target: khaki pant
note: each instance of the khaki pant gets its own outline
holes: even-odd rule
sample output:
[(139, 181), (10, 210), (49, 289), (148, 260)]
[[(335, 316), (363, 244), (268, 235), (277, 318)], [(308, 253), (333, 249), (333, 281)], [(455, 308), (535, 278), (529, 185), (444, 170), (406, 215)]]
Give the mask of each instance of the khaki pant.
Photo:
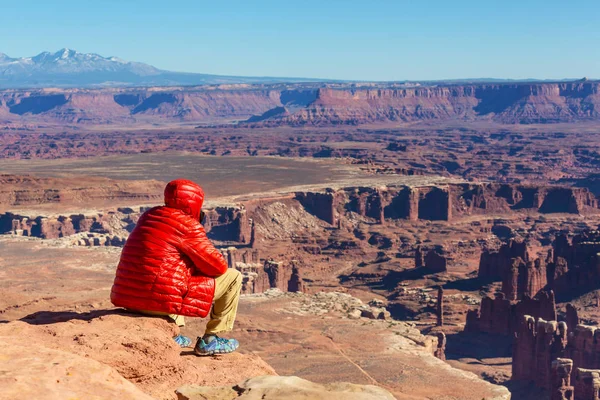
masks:
[[(242, 276), (240, 272), (233, 268), (229, 268), (225, 274), (215, 278), (215, 291), (213, 305), (210, 314), (210, 319), (206, 327), (205, 334), (214, 334), (231, 331), (233, 328), (236, 316), (242, 283)], [(140, 312), (147, 315), (166, 316), (171, 319), (179, 326), (185, 326), (185, 320), (183, 316), (158, 312), (141, 310)]]

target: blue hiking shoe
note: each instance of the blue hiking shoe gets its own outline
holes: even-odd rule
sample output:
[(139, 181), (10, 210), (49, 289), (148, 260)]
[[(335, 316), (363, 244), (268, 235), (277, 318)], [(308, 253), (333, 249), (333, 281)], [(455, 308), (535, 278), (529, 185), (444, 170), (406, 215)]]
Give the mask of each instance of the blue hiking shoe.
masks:
[(189, 338), (185, 336), (181, 335), (177, 335), (177, 336), (173, 338), (176, 343), (182, 348), (191, 347), (192, 340)]
[(215, 335), (207, 338), (203, 338), (199, 337), (194, 349), (194, 352), (198, 355), (203, 356), (219, 354), (224, 354), (234, 352), (239, 346), (239, 342), (235, 339), (229, 339), (221, 338)]

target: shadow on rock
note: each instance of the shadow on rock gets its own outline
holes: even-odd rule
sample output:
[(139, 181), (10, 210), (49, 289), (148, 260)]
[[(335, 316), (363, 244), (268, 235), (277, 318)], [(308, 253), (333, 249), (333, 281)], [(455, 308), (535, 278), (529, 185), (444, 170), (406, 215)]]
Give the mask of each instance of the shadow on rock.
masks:
[[(466, 358), (480, 360), (498, 358), (510, 358), (512, 355), (512, 341), (510, 337), (502, 335), (497, 335), (481, 333), (460, 332), (453, 334), (447, 335), (446, 358), (450, 360), (457, 360)], [(491, 347), (489, 343), (495, 343)]]
[(464, 279), (458, 280), (446, 283), (443, 287), (445, 289), (453, 289), (463, 291), (477, 291), (482, 289), (483, 287), (492, 283), (491, 281), (482, 279), (478, 277), (472, 277), (474, 278)]
[[(73, 320), (79, 320), (88, 321), (108, 315), (120, 315), (130, 317), (143, 317), (142, 315), (122, 309), (107, 309), (105, 310), (95, 310), (84, 313), (79, 313), (71, 311), (40, 311), (26, 316), (20, 319), (22, 321), (32, 325), (42, 325), (66, 322)], [(0, 321), (1, 324), (4, 321)]]
[(501, 384), (504, 386), (511, 392), (511, 398), (517, 400), (533, 400), (546, 399), (550, 398), (549, 393), (543, 389), (537, 387), (529, 382), (511, 381), (510, 380)]

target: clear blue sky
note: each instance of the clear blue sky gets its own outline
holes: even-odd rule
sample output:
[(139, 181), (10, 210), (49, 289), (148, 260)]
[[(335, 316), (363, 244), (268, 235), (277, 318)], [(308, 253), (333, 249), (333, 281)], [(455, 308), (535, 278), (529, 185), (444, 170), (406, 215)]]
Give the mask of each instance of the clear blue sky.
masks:
[(488, 77), (509, 78), (559, 78), (600, 77), (600, 0), (445, 0), (397, 1), (309, 0), (296, 1), (278, 0), (153, 1), (149, 0), (22, 0), (16, 1), (0, 0), (0, 51), (12, 56), (31, 56), (45, 50), (54, 51), (64, 47), (148, 63), (167, 70), (234, 75), (308, 77), (371, 80), (411, 80)]

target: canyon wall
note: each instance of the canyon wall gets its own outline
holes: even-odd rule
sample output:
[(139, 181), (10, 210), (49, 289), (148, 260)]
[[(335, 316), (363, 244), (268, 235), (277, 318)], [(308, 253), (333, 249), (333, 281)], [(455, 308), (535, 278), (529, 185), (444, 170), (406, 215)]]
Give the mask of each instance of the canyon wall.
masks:
[[(360, 187), (335, 190), (329, 189), (323, 192), (296, 192), (296, 197), (305, 207), (310, 212), (331, 225), (336, 225), (338, 217), (347, 212), (353, 212), (361, 216), (371, 218), (380, 223), (384, 223), (386, 219), (422, 220), (434, 220), (449, 221), (453, 218), (476, 214), (499, 213), (509, 213), (515, 210), (530, 210), (546, 213), (585, 213), (598, 211), (598, 203), (594, 195), (587, 189), (553, 186), (538, 186), (499, 184), (465, 184), (413, 187), (405, 186), (391, 186), (378, 188)], [(500, 271), (489, 271), (489, 274), (496, 274)], [(525, 262), (530, 261), (524, 257)], [(569, 201), (564, 201), (565, 196)]]
[[(338, 226), (342, 218), (353, 213), (382, 224), (387, 220), (438, 220), (445, 221), (474, 214), (505, 213), (526, 209), (539, 212), (545, 203), (555, 212), (598, 213), (597, 201), (586, 188), (540, 187), (501, 184), (450, 184), (439, 186), (410, 187), (406, 186), (370, 187), (354, 187), (311, 192), (297, 192), (294, 196), (307, 212), (333, 226)], [(88, 182), (78, 189), (58, 189), (53, 196), (48, 197), (48, 186), (54, 183), (57, 179), (29, 178), (18, 178), (32, 180), (30, 188), (17, 190), (10, 183), (15, 177), (3, 177), (8, 183), (0, 188), (0, 205), (7, 209), (20, 206), (54, 203), (66, 205), (84, 203), (87, 197), (103, 198), (110, 202), (114, 199), (147, 202), (159, 203), (162, 198), (162, 183), (153, 181), (145, 186), (134, 181), (130, 183), (111, 182), (106, 189), (104, 184), (95, 187), (92, 182)], [(546, 264), (531, 260), (518, 244), (513, 243), (511, 248), (500, 249), (498, 254), (483, 254), (480, 266), (480, 278), (502, 279), (512, 267), (512, 258), (520, 257), (525, 265), (516, 267), (515, 272), (525, 271), (524, 282), (518, 281), (519, 291), (518, 297), (525, 292), (531, 297), (546, 284), (545, 275), (552, 276), (548, 281), (560, 286), (561, 276), (553, 277), (564, 270), (556, 267), (561, 263), (558, 259), (568, 259), (572, 265), (583, 265), (577, 260), (571, 260), (571, 243), (563, 243), (556, 253), (557, 258), (547, 266), (549, 273), (543, 273)], [(0, 232), (45, 238), (57, 238), (81, 232), (93, 232), (99, 227), (93, 223), (98, 222), (83, 215), (60, 214), (50, 217), (5, 212), (0, 215)], [(210, 237), (220, 241), (241, 244), (252, 243), (254, 232), (251, 212), (242, 204), (235, 207), (217, 207), (206, 210), (204, 225)], [(546, 196), (538, 202), (523, 204), (522, 193), (552, 193), (556, 191), (563, 191), (578, 199), (580, 206), (576, 209), (558, 206)], [(584, 246), (592, 254), (596, 249), (578, 239), (572, 244), (578, 248), (577, 257), (581, 258)], [(443, 270), (443, 260), (434, 259), (437, 254), (429, 254), (431, 266)], [(257, 201), (262, 204), (278, 202), (277, 198)], [(124, 213), (131, 215), (133, 210)]]
[(82, 89), (10, 90), (0, 91), (0, 116), (7, 121), (41, 120), (74, 123), (131, 123), (144, 120), (207, 121), (247, 120), (249, 125), (323, 125), (356, 124), (380, 121), (415, 121), (420, 120), (492, 118), (500, 122), (515, 123), (559, 122), (600, 118), (599, 82), (569, 82), (565, 83), (528, 83), (452, 85), (404, 87), (385, 86), (359, 87), (347, 84), (240, 85), (233, 87), (222, 86), (86, 90)]
[(151, 202), (162, 201), (164, 187), (164, 183), (154, 180), (135, 181), (115, 180), (98, 177), (86, 177), (75, 184), (68, 178), (46, 178), (27, 176), (0, 174), (0, 210), (26, 206), (46, 204), (67, 205), (84, 205), (93, 200), (96, 204), (103, 202), (123, 205), (135, 203), (140, 204)]
[[(141, 214), (150, 207), (125, 207), (103, 212), (80, 214), (69, 214), (49, 216), (31, 215), (26, 215), (10, 212), (0, 213), (0, 234), (9, 234), (47, 239), (53, 239), (65, 237), (81, 233), (86, 233), (116, 236), (119, 240), (101, 240), (103, 245), (122, 245), (127, 236), (134, 228)], [(217, 207), (213, 209), (205, 209), (207, 216), (204, 226), (210, 239), (226, 243), (230, 242), (239, 245), (252, 245), (252, 239), (254, 234), (253, 224), (245, 209), (238, 207)], [(86, 245), (97, 245), (91, 235), (93, 242)]]

